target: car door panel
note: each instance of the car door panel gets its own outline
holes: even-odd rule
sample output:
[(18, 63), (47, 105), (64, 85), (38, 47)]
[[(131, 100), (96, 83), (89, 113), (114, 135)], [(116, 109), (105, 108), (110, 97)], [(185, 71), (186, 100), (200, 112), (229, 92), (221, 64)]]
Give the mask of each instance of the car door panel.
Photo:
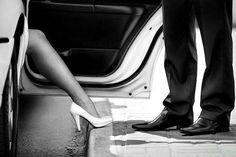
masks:
[[(69, 51), (60, 54), (61, 56), (64, 60), (68, 67), (70, 67), (71, 72), (75, 75), (79, 75), (84, 74), (84, 76), (89, 76), (93, 75), (93, 77), (96, 77), (95, 74), (101, 74), (99, 75), (106, 74), (110, 69), (111, 65), (114, 61), (118, 52), (118, 50), (114, 49), (115, 50), (109, 49), (111, 50), (102, 49), (98, 50), (90, 49), (82, 49), (74, 48)], [(28, 58), (28, 66), (29, 64), (31, 70), (35, 72), (38, 72), (33, 62), (33, 60)], [(79, 68), (81, 67), (88, 67), (86, 68)], [(93, 64), (90, 63), (92, 62)]]
[[(63, 0), (53, 0), (49, 1), (37, 0), (31, 0), (29, 7), (29, 27), (39, 29), (43, 31), (53, 46), (60, 54), (69, 68), (75, 76), (89, 76), (93, 77), (98, 76), (106, 76), (111, 74), (118, 68), (126, 54), (128, 48), (133, 39), (147, 19), (147, 18), (155, 8), (154, 1), (150, 1), (150, 5), (141, 1), (113, 1), (97, 1)], [(31, 59), (29, 57), (30, 66), (34, 72), (38, 73), (36, 68), (34, 67)], [(61, 53), (66, 51), (68, 55)]]
[[(149, 0), (145, 1), (139, 0), (95, 0), (91, 1), (67, 0), (31, 0), (28, 8), (29, 12), (29, 27), (42, 30), (46, 35), (51, 44), (57, 51), (79, 82), (91, 96), (145, 97), (149, 96), (151, 80), (151, 72), (153, 68), (156, 56), (159, 54), (163, 46), (162, 31), (161, 27), (162, 23), (162, 11), (160, 5), (161, 0)], [(27, 55), (25, 67), (22, 72), (22, 78), (21, 86), (24, 92), (22, 93), (61, 94), (55, 86), (38, 72), (31, 58)]]

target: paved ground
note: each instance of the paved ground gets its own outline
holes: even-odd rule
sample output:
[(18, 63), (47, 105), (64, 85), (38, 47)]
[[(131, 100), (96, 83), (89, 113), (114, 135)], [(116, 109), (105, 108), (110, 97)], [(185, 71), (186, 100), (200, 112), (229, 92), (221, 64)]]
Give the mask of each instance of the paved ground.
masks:
[(68, 157), (73, 156), (80, 157), (78, 156), (84, 157), (87, 144), (88, 130), (88, 124), (83, 121), (81, 133), (76, 130), (74, 122), (69, 112), (69, 109), (71, 101), (68, 97), (54, 96), (22, 96), (20, 99), (20, 104), (18, 132), (18, 149), (17, 156), (20, 157)]
[(155, 115), (161, 111), (161, 105), (156, 104), (149, 100), (112, 99), (105, 99), (106, 103), (110, 103), (112, 106), (112, 115), (114, 119), (114, 123), (104, 128), (92, 130), (90, 137), (89, 153), (89, 157), (111, 157), (115, 156), (124, 157), (153, 157), (157, 156), (166, 157), (187, 157), (191, 156), (196, 157), (235, 157), (236, 151), (236, 113), (234, 110), (231, 123), (231, 132), (197, 136), (182, 136), (177, 130), (173, 129), (166, 131), (156, 131), (146, 132), (136, 131), (131, 128), (131, 124), (143, 121), (144, 120), (148, 121), (154, 118)]
[[(94, 99), (94, 101), (102, 101), (111, 105), (111, 114), (114, 120), (113, 124), (107, 127), (99, 129), (95, 129), (91, 131), (89, 143), (89, 157), (111, 157), (115, 156), (124, 157), (154, 157), (158, 156), (163, 157), (234, 157), (236, 156), (236, 109), (233, 111), (231, 119), (231, 131), (227, 133), (220, 133), (207, 135), (193, 136), (182, 136), (177, 130), (173, 129), (166, 131), (158, 131), (144, 132), (136, 131), (131, 128), (131, 124), (143, 121), (150, 121), (163, 110), (162, 101), (168, 92), (167, 84), (163, 67), (164, 54), (163, 52), (158, 61), (153, 83), (153, 89), (151, 97), (149, 100), (118, 99)], [(201, 80), (205, 66), (201, 43), (198, 42), (199, 58), (198, 78), (197, 82), (196, 99), (194, 107), (195, 115), (195, 119), (197, 118), (201, 110), (199, 104)], [(236, 40), (236, 28), (233, 32), (234, 39)], [(236, 42), (234, 43), (234, 52), (236, 52)], [(199, 31), (198, 33), (197, 40), (200, 41)], [(236, 61), (236, 55), (234, 55), (234, 61)], [(98, 105), (98, 108), (103, 107)], [(234, 62), (234, 68), (236, 68)]]

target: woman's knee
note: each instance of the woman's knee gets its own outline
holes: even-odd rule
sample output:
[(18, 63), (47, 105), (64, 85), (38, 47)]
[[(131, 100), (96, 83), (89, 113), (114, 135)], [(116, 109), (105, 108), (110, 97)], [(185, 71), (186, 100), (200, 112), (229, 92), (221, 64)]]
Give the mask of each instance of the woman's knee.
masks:
[(46, 37), (44, 33), (40, 30), (34, 29), (29, 29), (29, 36), (28, 49), (33, 49), (42, 42), (44, 41)]
[(30, 37), (35, 38), (40, 38), (45, 37), (45, 35), (41, 30), (35, 29), (29, 29), (29, 33)]

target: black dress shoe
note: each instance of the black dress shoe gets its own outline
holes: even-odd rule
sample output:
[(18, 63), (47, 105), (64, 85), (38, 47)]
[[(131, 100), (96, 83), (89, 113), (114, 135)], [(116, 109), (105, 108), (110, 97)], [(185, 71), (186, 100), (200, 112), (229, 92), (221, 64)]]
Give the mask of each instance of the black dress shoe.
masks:
[(144, 123), (134, 124), (132, 126), (133, 129), (144, 131), (151, 131), (160, 130), (164, 130), (171, 127), (177, 126), (177, 129), (179, 129), (183, 127), (186, 127), (192, 124), (194, 122), (185, 117), (188, 117), (186, 116), (172, 116), (168, 115), (168, 112), (166, 108), (153, 120), (154, 121)]
[(210, 134), (220, 132), (227, 132), (229, 131), (229, 127), (227, 126), (220, 125), (217, 121), (210, 120), (205, 118), (198, 118), (198, 119), (195, 123), (190, 126), (185, 128), (182, 128), (181, 127), (180, 132), (186, 135), (195, 135)]

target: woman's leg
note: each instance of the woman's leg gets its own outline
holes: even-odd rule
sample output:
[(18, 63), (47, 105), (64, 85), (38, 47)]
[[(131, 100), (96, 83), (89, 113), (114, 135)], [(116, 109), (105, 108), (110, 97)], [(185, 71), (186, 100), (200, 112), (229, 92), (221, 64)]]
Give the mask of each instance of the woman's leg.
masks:
[(51, 45), (44, 34), (44, 33), (39, 30), (34, 30), (30, 29), (29, 32), (29, 42), (27, 50), (27, 54), (31, 55), (40, 73), (53, 82), (61, 88), (66, 91), (75, 103), (79, 105), (92, 115), (96, 117), (100, 117), (99, 116), (92, 101), (91, 100), (84, 91), (76, 80), (63, 61), (52, 46)]

